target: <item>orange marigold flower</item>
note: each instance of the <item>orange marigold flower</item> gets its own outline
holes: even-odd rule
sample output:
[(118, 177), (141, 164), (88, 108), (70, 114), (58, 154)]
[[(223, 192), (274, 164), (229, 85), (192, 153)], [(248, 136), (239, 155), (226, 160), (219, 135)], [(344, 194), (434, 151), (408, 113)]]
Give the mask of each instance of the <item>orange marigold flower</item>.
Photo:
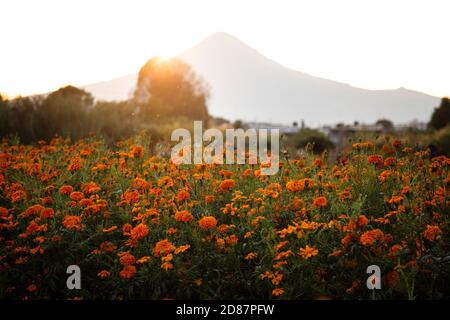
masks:
[(211, 216), (205, 216), (198, 221), (198, 223), (201, 229), (206, 230), (214, 228), (217, 225), (217, 221), (215, 217)]
[(379, 155), (371, 155), (367, 157), (368, 162), (374, 164), (382, 164), (384, 162), (382, 157)]
[(37, 286), (34, 284), (32, 284), (28, 286), (27, 289), (28, 292), (33, 292), (37, 291)]
[(272, 295), (277, 296), (283, 295), (285, 293), (284, 289), (280, 288), (276, 288), (272, 290)]
[(174, 244), (167, 239), (165, 239), (156, 243), (154, 250), (154, 254), (156, 257), (160, 257), (162, 255), (166, 255), (174, 251), (177, 248), (173, 245)]
[(396, 204), (400, 203), (403, 199), (404, 197), (400, 195), (398, 196), (394, 196), (388, 201), (390, 205), (391, 204)]
[(305, 259), (309, 259), (318, 254), (318, 250), (312, 247), (309, 247), (308, 245), (304, 248), (300, 248), (299, 255), (303, 257)]
[(76, 171), (81, 169), (82, 168), (81, 159), (76, 158), (69, 164), (68, 169), (70, 171)]
[(215, 201), (215, 197), (211, 195), (206, 195), (205, 197), (205, 201), (208, 205), (209, 204)]
[(66, 185), (62, 186), (59, 190), (59, 191), (61, 195), (68, 195), (72, 193), (73, 191), (73, 187), (69, 185)]
[(163, 262), (161, 265), (161, 269), (162, 268), (167, 271), (170, 269), (173, 269), (173, 264), (169, 262), (165, 261), (167, 262)]
[(326, 197), (322, 196), (315, 198), (314, 201), (314, 206), (318, 207), (316, 208), (326, 207), (327, 205), (327, 201)]
[(136, 260), (134, 256), (130, 253), (127, 251), (125, 252), (118, 253), (118, 255), (120, 258), (120, 263), (123, 265), (131, 265), (135, 264)]
[(365, 226), (367, 225), (369, 221), (367, 217), (364, 215), (362, 215), (358, 217), (357, 222), (358, 226), (361, 227)]
[(423, 233), (424, 238), (430, 241), (434, 241), (439, 237), (442, 232), (439, 226), (429, 225), (428, 226), (427, 224), (426, 229)]
[(102, 230), (102, 232), (107, 233), (117, 230), (118, 228), (117, 226), (113, 226), (109, 228), (107, 228)]
[(310, 178), (307, 178), (299, 180), (294, 180), (288, 181), (286, 185), (286, 189), (291, 192), (295, 192), (302, 191), (306, 189), (310, 189), (314, 187), (314, 181)]
[(352, 200), (352, 198), (351, 193), (347, 190), (344, 191), (339, 194), (340, 201), (343, 202), (347, 201), (348, 200)]
[(94, 182), (87, 182), (89, 183), (85, 183), (82, 187), (82, 191), (87, 194), (90, 195), (96, 193), (102, 189)]
[(64, 217), (62, 223), (65, 228), (73, 230), (80, 230), (81, 228), (81, 217), (79, 216), (72, 216), (68, 215)]
[(177, 231), (177, 229), (172, 227), (171, 227), (167, 230), (167, 234), (171, 235), (176, 233)]
[(247, 254), (244, 259), (247, 260), (252, 260), (257, 257), (257, 254), (253, 252), (251, 252)]
[(145, 256), (141, 258), (136, 261), (137, 264), (143, 264), (150, 260), (150, 256)]
[(174, 252), (176, 255), (180, 253), (182, 253), (189, 249), (192, 246), (188, 245), (183, 245), (179, 247), (177, 247), (174, 251)]
[(219, 186), (219, 191), (222, 192), (228, 191), (235, 186), (235, 181), (232, 179), (226, 179), (221, 182)]
[(130, 233), (130, 236), (132, 240), (139, 240), (147, 236), (149, 232), (149, 230), (146, 224), (142, 223), (140, 223), (140, 224), (133, 228)]
[(143, 152), (144, 150), (142, 146), (132, 146), (131, 149), (131, 153), (132, 157), (137, 158), (142, 158), (143, 156)]
[(101, 271), (96, 275), (101, 278), (109, 277), (111, 274), (110, 272), (106, 270), (103, 270)]
[(379, 229), (375, 229), (366, 232), (361, 235), (360, 239), (360, 243), (363, 245), (368, 246), (372, 245), (378, 240), (382, 240), (384, 237), (384, 232)]
[(176, 212), (175, 217), (176, 221), (183, 222), (188, 222), (192, 220), (193, 219), (193, 215), (189, 212), (186, 210), (182, 210), (184, 211), (180, 211)]
[(72, 192), (70, 195), (70, 199), (75, 200), (73, 201), (78, 201), (84, 198), (84, 194), (81, 192), (75, 191), (77, 192)]
[(327, 256), (332, 257), (337, 257), (341, 255), (342, 254), (342, 250), (338, 249), (336, 249)]
[(132, 265), (126, 265), (120, 272), (119, 274), (122, 279), (129, 279), (133, 278), (136, 272), (136, 267)]
[(181, 202), (190, 198), (190, 193), (188, 191), (184, 190), (180, 190), (177, 195), (177, 201), (180, 202)]
[(111, 252), (117, 249), (117, 246), (112, 243), (113, 242), (107, 241), (105, 241), (101, 243), (99, 247), (100, 249), (101, 250), (105, 252)]
[(54, 214), (54, 210), (51, 208), (46, 208), (41, 211), (41, 217), (45, 218), (49, 219), (47, 218), (52, 218)]

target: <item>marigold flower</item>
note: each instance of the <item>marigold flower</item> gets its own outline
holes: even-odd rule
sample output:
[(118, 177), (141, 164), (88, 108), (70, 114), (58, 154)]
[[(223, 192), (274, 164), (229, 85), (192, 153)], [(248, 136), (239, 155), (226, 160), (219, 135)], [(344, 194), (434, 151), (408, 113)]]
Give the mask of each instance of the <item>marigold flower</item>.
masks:
[(72, 192), (70, 195), (70, 199), (75, 200), (73, 201), (78, 201), (84, 198), (84, 194), (81, 192), (75, 191), (77, 192)]
[(294, 180), (288, 181), (286, 185), (286, 189), (291, 192), (295, 192), (302, 191), (306, 189), (312, 189), (314, 186), (314, 181), (310, 178), (307, 178), (299, 180)]
[(54, 213), (54, 210), (51, 208), (46, 208), (41, 211), (41, 217), (48, 219), (53, 217)]
[(193, 215), (189, 212), (186, 210), (182, 210), (184, 211), (180, 211), (176, 212), (175, 217), (176, 221), (183, 222), (188, 222), (192, 220), (193, 219)]
[(154, 250), (154, 254), (156, 257), (160, 257), (162, 255), (166, 255), (174, 251), (176, 247), (168, 239), (164, 239), (156, 243)]
[(94, 182), (88, 182), (83, 185), (81, 189), (82, 189), (82, 191), (88, 195), (91, 195), (100, 191), (102, 189)]
[(360, 215), (357, 220), (357, 223), (359, 227), (362, 227), (367, 225), (369, 221), (367, 217), (364, 215)]
[(109, 277), (111, 274), (110, 272), (106, 270), (103, 270), (101, 271), (96, 275), (101, 278)]
[(73, 191), (73, 187), (69, 185), (66, 185), (62, 186), (59, 190), (60, 194), (63, 195), (70, 195)]
[(177, 231), (177, 229), (172, 227), (171, 227), (167, 230), (167, 234), (171, 235), (176, 233)]
[(318, 254), (318, 250), (314, 248), (307, 245), (306, 246), (305, 248), (300, 248), (299, 253), (299, 255), (306, 259), (306, 260), (311, 258), (317, 255)]
[(184, 190), (180, 190), (177, 195), (177, 201), (180, 202), (184, 202), (182, 201), (186, 200), (190, 198), (190, 193), (188, 191)]
[(150, 256), (145, 256), (141, 258), (136, 261), (137, 264), (143, 264), (150, 260)]
[(396, 204), (400, 203), (403, 199), (404, 197), (400, 195), (398, 196), (394, 196), (388, 201), (390, 205), (391, 204)]
[(190, 248), (192, 246), (188, 245), (183, 245), (179, 247), (177, 247), (174, 251), (174, 252), (176, 255), (184, 252)]
[(142, 158), (143, 156), (143, 152), (144, 150), (142, 146), (132, 146), (131, 148), (131, 152), (130, 152), (132, 157), (135, 158)]
[(439, 226), (429, 225), (428, 226), (427, 224), (426, 229), (423, 233), (424, 238), (430, 241), (434, 241), (439, 237), (442, 232)]
[(169, 262), (164, 262), (161, 264), (161, 268), (167, 271), (170, 269), (173, 269), (173, 264)]
[(215, 217), (211, 216), (205, 216), (198, 221), (198, 223), (201, 229), (206, 230), (214, 228), (217, 225), (217, 221)]
[(235, 181), (232, 179), (226, 179), (221, 182), (219, 186), (219, 191), (222, 192), (228, 191), (235, 186)]
[(252, 260), (257, 257), (257, 254), (253, 252), (251, 252), (247, 254), (244, 259), (247, 260)]
[(149, 232), (149, 230), (146, 224), (142, 223), (141, 223), (135, 227), (131, 230), (130, 235), (131, 239), (135, 241), (139, 240), (147, 236)]
[(131, 265), (135, 264), (136, 260), (134, 256), (130, 253), (128, 251), (126, 252), (122, 252), (118, 254), (120, 262), (123, 265)]
[(366, 232), (361, 235), (360, 239), (360, 243), (365, 246), (370, 246), (374, 244), (376, 240), (382, 240), (384, 237), (384, 233), (379, 229), (375, 229)]
[(379, 155), (371, 155), (367, 157), (368, 162), (374, 164), (382, 164), (383, 162), (383, 158)]
[(111, 226), (110, 228), (103, 229), (102, 232), (104, 233), (108, 233), (114, 231), (118, 229), (118, 227), (114, 225), (115, 226)]
[(119, 274), (122, 279), (129, 279), (133, 278), (136, 272), (136, 267), (132, 265), (125, 265), (123, 269), (121, 270)]
[(327, 205), (327, 201), (326, 197), (322, 196), (315, 198), (314, 201), (314, 206), (316, 206), (318, 208), (326, 207)]
[(272, 290), (272, 295), (277, 296), (283, 295), (285, 293), (284, 289), (280, 288), (276, 288)]
[(37, 291), (37, 286), (34, 284), (32, 284), (28, 286), (27, 289), (28, 292), (33, 292)]
[(68, 215), (64, 217), (62, 223), (65, 228), (72, 230), (81, 230), (81, 217), (79, 216), (72, 216)]
[(99, 247), (103, 252), (111, 252), (117, 249), (117, 246), (112, 243), (113, 242), (107, 241), (105, 241), (101, 243)]

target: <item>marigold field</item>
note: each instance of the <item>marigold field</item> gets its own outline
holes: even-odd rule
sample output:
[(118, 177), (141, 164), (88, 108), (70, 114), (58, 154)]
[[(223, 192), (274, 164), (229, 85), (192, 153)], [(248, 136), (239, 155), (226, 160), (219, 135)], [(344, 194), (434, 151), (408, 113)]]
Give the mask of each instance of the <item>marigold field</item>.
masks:
[[(277, 175), (262, 176), (257, 166), (243, 165), (173, 165), (168, 158), (153, 156), (146, 138), (139, 136), (111, 147), (99, 138), (72, 143), (59, 139), (31, 146), (5, 141), (0, 146), (0, 297), (4, 299), (238, 299), (242, 298), (277, 299), (443, 299), (450, 297), (449, 185), (450, 179), (450, 159), (444, 156), (431, 158), (428, 151), (410, 147), (406, 143), (386, 138), (353, 144), (345, 154), (334, 162), (308, 153), (296, 160), (285, 158)], [(368, 265), (378, 265), (381, 269), (382, 290), (370, 291), (366, 285)], [(68, 290), (66, 268), (77, 264), (81, 269), (81, 290)]]

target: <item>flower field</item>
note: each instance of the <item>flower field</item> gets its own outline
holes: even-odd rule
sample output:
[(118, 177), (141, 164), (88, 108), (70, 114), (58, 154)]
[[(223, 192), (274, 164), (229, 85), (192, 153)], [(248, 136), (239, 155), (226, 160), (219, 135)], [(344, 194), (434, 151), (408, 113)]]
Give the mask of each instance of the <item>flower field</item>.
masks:
[[(169, 159), (152, 155), (145, 137), (138, 136), (109, 148), (102, 139), (90, 139), (74, 143), (58, 139), (32, 146), (3, 141), (0, 155), (0, 297), (4, 299), (279, 299), (441, 299), (450, 297), (450, 266), (449, 207), (450, 159), (444, 156), (431, 158), (426, 150), (415, 149), (400, 141), (387, 138), (353, 144), (346, 154), (333, 163), (312, 154), (306, 154), (299, 159), (284, 159), (277, 175), (263, 176), (256, 165), (173, 165)], [(381, 290), (368, 290), (366, 268), (377, 264), (381, 269)], [(81, 270), (81, 290), (68, 290), (66, 268), (77, 264)]]

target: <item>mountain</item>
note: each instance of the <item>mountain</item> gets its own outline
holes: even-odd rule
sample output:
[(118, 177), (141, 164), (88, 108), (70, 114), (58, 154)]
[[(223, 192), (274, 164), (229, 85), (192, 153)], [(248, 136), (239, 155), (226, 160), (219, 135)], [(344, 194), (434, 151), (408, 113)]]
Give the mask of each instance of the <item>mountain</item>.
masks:
[[(413, 120), (428, 121), (435, 106), (439, 104), (439, 98), (422, 93), (401, 88), (394, 90), (367, 90), (330, 80), (320, 78), (287, 68), (267, 58), (241, 41), (225, 33), (217, 33), (177, 56), (190, 64), (193, 68), (209, 85), (211, 93), (209, 108), (210, 114), (232, 120), (261, 121), (289, 124), (295, 121), (304, 120), (307, 125), (330, 124), (341, 122), (374, 122), (381, 118), (386, 118), (398, 123), (405, 123)], [(132, 74), (105, 82), (85, 86), (97, 99), (120, 100), (131, 96), (138, 75)]]

